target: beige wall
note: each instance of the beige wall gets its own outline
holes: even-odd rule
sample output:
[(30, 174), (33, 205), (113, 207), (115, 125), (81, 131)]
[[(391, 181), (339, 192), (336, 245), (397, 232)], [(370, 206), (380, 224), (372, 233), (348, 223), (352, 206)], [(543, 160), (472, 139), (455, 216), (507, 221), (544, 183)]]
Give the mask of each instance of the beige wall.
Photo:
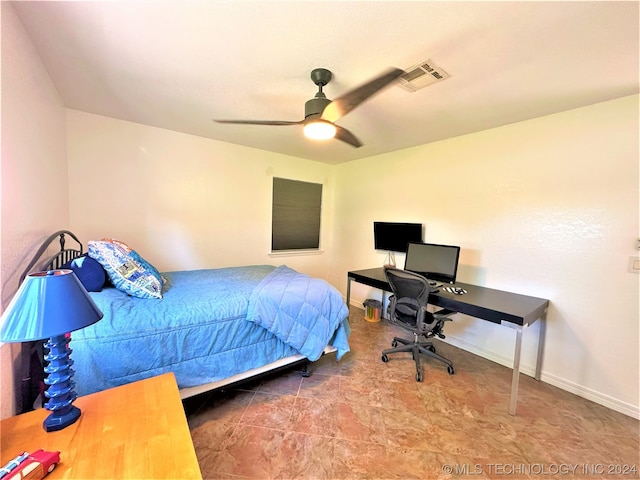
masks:
[[(332, 166), (217, 141), (72, 110), (67, 111), (67, 121), (71, 224), (83, 241), (110, 236), (125, 241), (162, 271), (183, 270), (253, 264), (286, 264), (312, 275), (327, 278), (333, 204), (332, 200), (334, 184)], [(328, 251), (320, 255), (269, 257), (271, 245), (271, 189), (274, 176), (323, 184), (321, 247)]]
[[(1, 188), (1, 207), (0, 284), (2, 309), (6, 306), (18, 288), (18, 277), (43, 239), (52, 232), (68, 226), (68, 195), (65, 136), (65, 110), (60, 98), (10, 3), (3, 1), (1, 5), (2, 74), (1, 81), (2, 111)], [(18, 356), (19, 346), (7, 344), (0, 346), (0, 385), (1, 391), (0, 416), (3, 418), (14, 413), (15, 403), (12, 375)]]
[[(637, 417), (639, 401), (639, 275), (628, 272), (629, 257), (639, 255), (636, 246), (639, 238), (638, 95), (592, 106), (337, 166), (335, 234), (331, 271), (340, 276), (344, 291), (346, 271), (383, 265), (385, 254), (373, 250), (372, 222), (378, 220), (423, 222), (425, 241), (461, 245), (460, 281), (551, 299), (542, 378), (546, 381)], [(511, 366), (515, 331), (460, 315), (447, 328), (449, 342)], [(523, 351), (524, 371), (533, 372), (538, 324), (525, 331)], [(379, 298), (381, 293), (354, 283), (351, 301), (356, 304), (369, 297)], [(404, 257), (396, 256), (397, 263), (403, 265)]]

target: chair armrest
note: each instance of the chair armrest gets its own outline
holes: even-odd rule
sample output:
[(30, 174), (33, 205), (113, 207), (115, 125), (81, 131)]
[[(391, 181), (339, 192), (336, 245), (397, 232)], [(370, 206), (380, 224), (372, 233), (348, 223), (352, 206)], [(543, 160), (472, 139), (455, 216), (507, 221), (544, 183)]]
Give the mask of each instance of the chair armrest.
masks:
[(450, 320), (448, 317), (458, 312), (452, 310), (446, 309), (442, 309), (432, 313), (436, 319), (441, 319)]
[(418, 323), (423, 322), (424, 322), (425, 318), (429, 316), (430, 313), (426, 306), (419, 308), (417, 315), (417, 319)]
[(438, 319), (428, 310), (427, 306), (425, 306), (420, 308), (417, 315), (416, 322), (416, 328), (418, 332), (426, 333), (430, 331), (437, 325)]
[(394, 294), (389, 297), (388, 310), (388, 315), (390, 319), (393, 314), (394, 314), (397, 301), (397, 300)]

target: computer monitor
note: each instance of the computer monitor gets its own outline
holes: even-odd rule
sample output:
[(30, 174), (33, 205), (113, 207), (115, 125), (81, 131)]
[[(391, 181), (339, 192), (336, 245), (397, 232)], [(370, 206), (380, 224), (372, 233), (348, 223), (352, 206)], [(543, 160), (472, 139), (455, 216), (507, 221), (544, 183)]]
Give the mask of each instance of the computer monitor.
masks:
[(374, 249), (379, 250), (385, 250), (395, 252), (406, 252), (408, 242), (422, 242), (422, 223), (379, 222), (374, 222)]
[(410, 271), (420, 274), (426, 277), (430, 280), (453, 284), (456, 280), (460, 248), (459, 246), (409, 242), (407, 250), (404, 269)]

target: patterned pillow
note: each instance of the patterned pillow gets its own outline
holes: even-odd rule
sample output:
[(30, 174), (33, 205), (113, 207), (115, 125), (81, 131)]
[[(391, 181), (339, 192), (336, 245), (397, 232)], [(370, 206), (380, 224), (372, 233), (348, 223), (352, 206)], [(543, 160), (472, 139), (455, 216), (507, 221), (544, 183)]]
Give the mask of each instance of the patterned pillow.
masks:
[(157, 269), (141, 257), (138, 253), (123, 242), (112, 239), (104, 239), (100, 241), (88, 241), (88, 255), (100, 263), (107, 273), (110, 280), (116, 288), (132, 296), (143, 298), (162, 298), (162, 286), (163, 280)]
[(134, 260), (139, 263), (154, 276), (161, 279), (163, 284), (166, 280), (155, 267), (139, 255), (137, 251), (133, 250), (130, 246), (123, 242), (119, 240), (110, 238), (103, 238), (102, 241), (108, 242), (116, 244), (121, 247), (124, 251), (128, 251)]

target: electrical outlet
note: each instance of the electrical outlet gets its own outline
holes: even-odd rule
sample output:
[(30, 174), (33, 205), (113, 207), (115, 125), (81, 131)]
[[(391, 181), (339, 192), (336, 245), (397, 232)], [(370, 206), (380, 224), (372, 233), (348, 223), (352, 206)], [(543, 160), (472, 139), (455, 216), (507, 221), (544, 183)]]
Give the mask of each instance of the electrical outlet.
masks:
[(629, 259), (628, 272), (633, 273), (640, 274), (640, 257), (636, 256), (630, 256)]

